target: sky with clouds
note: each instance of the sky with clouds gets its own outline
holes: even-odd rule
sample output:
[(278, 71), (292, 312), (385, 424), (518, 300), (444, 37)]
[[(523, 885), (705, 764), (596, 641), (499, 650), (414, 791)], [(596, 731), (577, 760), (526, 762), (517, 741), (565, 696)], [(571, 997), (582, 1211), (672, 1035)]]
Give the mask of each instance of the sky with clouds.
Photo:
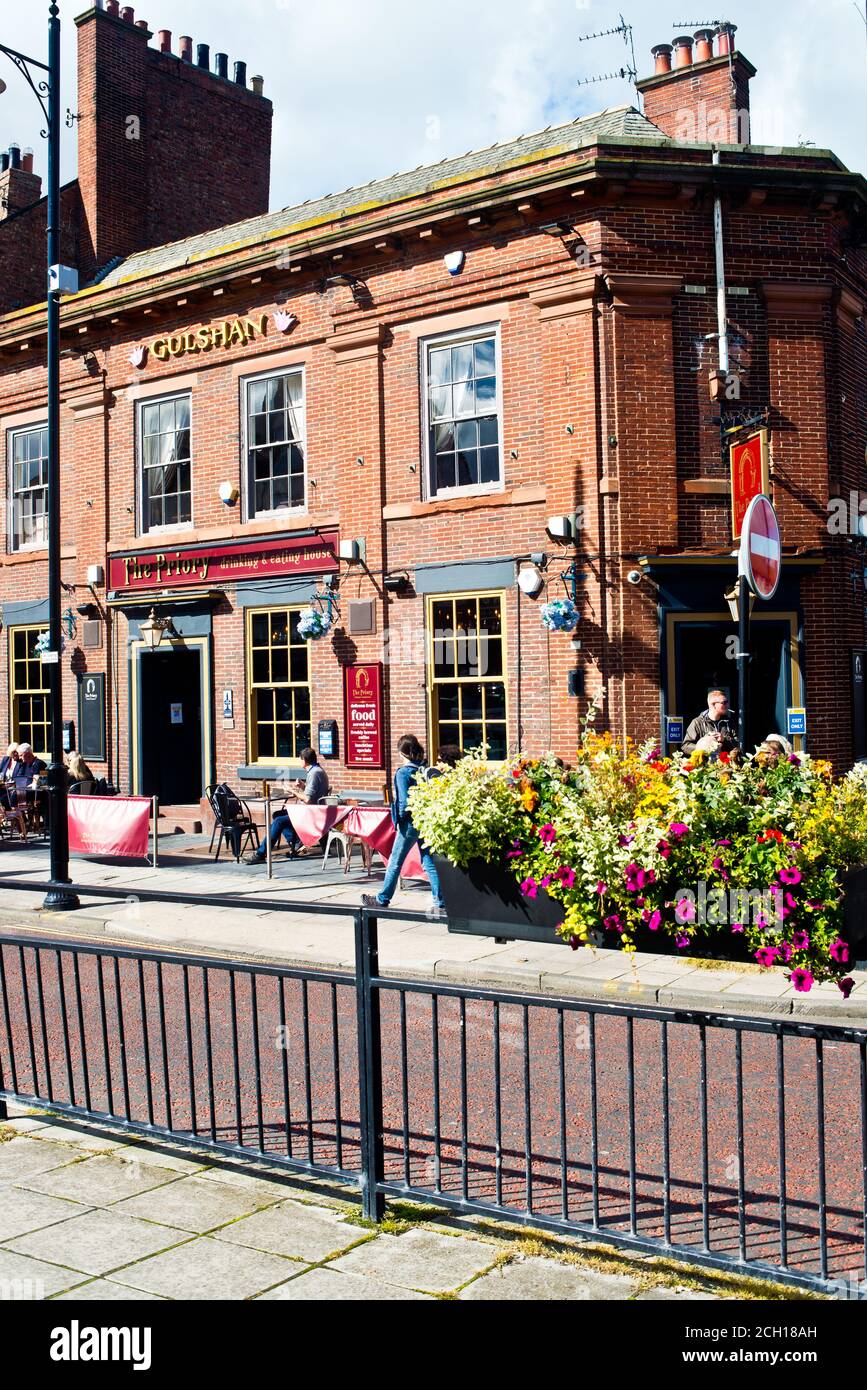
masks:
[[(632, 25), (639, 78), (651, 73), (651, 45), (672, 40), (674, 21), (711, 21), (721, 13), (633, 0), (483, 0), (265, 0), (140, 0), (135, 13), (155, 31), (163, 27), (184, 35), (248, 62), (248, 74), (261, 73), (275, 109), (271, 204), (275, 208), (343, 189), (613, 106), (638, 102), (630, 82), (620, 79), (579, 87), (579, 79), (620, 69), (631, 55), (620, 35), (579, 43), (580, 35), (618, 25), (621, 10)], [(751, 0), (726, 14), (738, 26), (737, 45), (759, 70), (752, 84), (753, 133), (758, 142), (774, 145), (808, 142), (831, 149), (851, 168), (867, 173), (867, 121), (864, 114), (867, 77), (867, 32), (861, 0)], [(0, 99), (0, 145), (15, 140), (36, 150), (36, 172), (46, 172), (38, 107), (12, 65), (0, 56), (0, 74), (9, 85)], [(0, 0), (0, 42), (40, 57), (46, 53), (47, 0)], [(59, 0), (64, 27), (64, 105), (75, 109), (75, 16), (86, 8), (84, 0)], [(75, 134), (64, 131), (64, 181), (75, 172)]]

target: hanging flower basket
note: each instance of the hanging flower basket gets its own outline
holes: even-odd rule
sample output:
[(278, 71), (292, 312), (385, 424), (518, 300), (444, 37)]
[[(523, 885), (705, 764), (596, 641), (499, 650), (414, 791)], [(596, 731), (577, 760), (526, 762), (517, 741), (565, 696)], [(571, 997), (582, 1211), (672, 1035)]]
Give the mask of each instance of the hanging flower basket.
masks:
[[(39, 636), (34, 646), (33, 653), (34, 658), (41, 658), (43, 654), (49, 652), (51, 648), (50, 632), (45, 629)], [(61, 634), (60, 649), (61, 653), (65, 652), (66, 642)]]
[(557, 599), (542, 605), (540, 612), (543, 625), (550, 631), (565, 632), (574, 631), (578, 624), (580, 616), (577, 607), (571, 599)]
[(317, 608), (309, 607), (302, 611), (298, 623), (298, 634), (306, 640), (317, 640), (326, 636), (332, 628), (332, 619), (328, 614)]

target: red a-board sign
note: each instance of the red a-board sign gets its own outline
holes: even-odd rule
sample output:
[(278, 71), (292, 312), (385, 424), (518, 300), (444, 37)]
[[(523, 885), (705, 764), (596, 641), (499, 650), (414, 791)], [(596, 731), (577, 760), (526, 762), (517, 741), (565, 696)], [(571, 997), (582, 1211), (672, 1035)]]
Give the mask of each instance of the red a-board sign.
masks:
[(380, 769), (384, 767), (383, 670), (381, 662), (347, 666), (344, 671), (344, 694), (346, 766), (352, 768)]

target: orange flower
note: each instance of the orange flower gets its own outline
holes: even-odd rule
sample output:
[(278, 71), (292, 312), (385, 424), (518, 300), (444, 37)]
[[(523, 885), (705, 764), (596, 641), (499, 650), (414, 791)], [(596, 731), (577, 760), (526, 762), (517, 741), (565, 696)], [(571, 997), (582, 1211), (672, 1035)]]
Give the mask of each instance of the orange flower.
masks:
[(539, 798), (537, 792), (530, 787), (525, 787), (521, 794), (521, 800), (524, 810), (528, 812), (532, 812), (538, 803)]

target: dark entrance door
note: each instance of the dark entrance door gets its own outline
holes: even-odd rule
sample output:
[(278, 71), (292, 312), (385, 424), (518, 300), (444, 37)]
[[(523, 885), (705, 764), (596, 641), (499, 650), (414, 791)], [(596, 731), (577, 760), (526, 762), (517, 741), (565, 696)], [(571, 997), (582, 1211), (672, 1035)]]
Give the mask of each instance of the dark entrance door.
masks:
[[(707, 691), (717, 686), (727, 694), (732, 709), (737, 709), (738, 691), (737, 664), (735, 660), (737, 629), (734, 624), (718, 622), (696, 623), (678, 623), (676, 661), (677, 684), (675, 713), (683, 713), (686, 723), (707, 707)], [(790, 702), (790, 627), (786, 621), (761, 621), (751, 622), (749, 645), (750, 654), (749, 691), (747, 718), (747, 752), (772, 732), (786, 733), (786, 707)]]
[(158, 797), (162, 806), (198, 803), (203, 791), (202, 766), (202, 725), (200, 652), (175, 648), (167, 651), (144, 652), (141, 657), (140, 716), (142, 760), (142, 795)]

